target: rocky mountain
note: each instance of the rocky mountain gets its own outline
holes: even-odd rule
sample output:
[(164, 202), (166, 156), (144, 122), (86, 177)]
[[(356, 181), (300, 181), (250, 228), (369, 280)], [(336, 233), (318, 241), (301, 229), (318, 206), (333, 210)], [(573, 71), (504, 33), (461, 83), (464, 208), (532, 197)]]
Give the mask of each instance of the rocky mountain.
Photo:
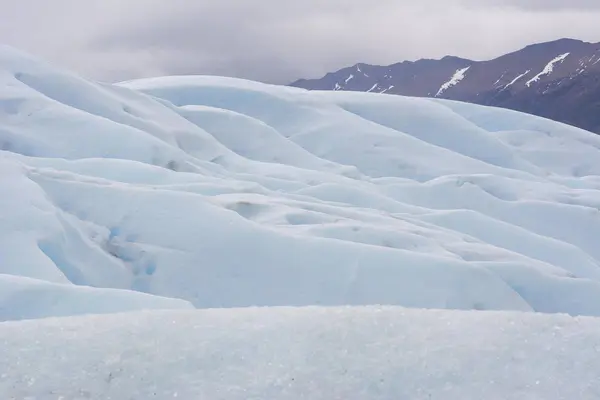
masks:
[(337, 90), (362, 91), (422, 97), (434, 97), (457, 100), (512, 109), (541, 116), (600, 133), (600, 43), (591, 43), (570, 39), (562, 39), (554, 41), (530, 45), (518, 51), (487, 61), (476, 61), (450, 56), (438, 60), (426, 59), (415, 61), (406, 61), (386, 66), (359, 64), (330, 73), (319, 79), (300, 79), (290, 85), (313, 90)]

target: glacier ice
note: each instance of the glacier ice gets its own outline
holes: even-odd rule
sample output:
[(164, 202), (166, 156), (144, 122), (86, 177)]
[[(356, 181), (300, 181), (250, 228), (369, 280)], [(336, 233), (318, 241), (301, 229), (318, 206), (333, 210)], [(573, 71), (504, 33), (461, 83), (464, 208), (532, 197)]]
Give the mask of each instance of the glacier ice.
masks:
[[(419, 308), (532, 311), (600, 316), (600, 251), (595, 242), (600, 235), (600, 137), (576, 128), (516, 112), (437, 99), (425, 99), (347, 92), (312, 92), (230, 78), (195, 76), (153, 78), (110, 85), (90, 81), (3, 46), (0, 58), (0, 277), (17, 279), (10, 296), (0, 296), (0, 309), (11, 303), (12, 314), (3, 312), (3, 319), (27, 318), (30, 310), (18, 310), (27, 297), (40, 304), (40, 293), (52, 293), (59, 306), (40, 309), (35, 317), (76, 314), (101, 312), (97, 300), (131, 295), (121, 311), (137, 308), (210, 308), (264, 306), (295, 306), (396, 305)], [(85, 298), (78, 307), (69, 308), (67, 299)], [(105, 310), (118, 311), (117, 300)]]
[(370, 306), (331, 308), (257, 308), (181, 311), (159, 311), (8, 322), (0, 325), (0, 391), (5, 398), (46, 400), (67, 399), (212, 399), (235, 400), (260, 399), (296, 400), (364, 399), (371, 400), (454, 400), (475, 399), (498, 400), (542, 399), (546, 400), (597, 399), (600, 394), (599, 372), (600, 322), (597, 318), (525, 313), (440, 310), (422, 310)]
[(80, 398), (359, 399), (595, 399), (600, 397), (599, 364), (600, 317), (600, 186), (600, 138), (589, 132), (521, 113), (451, 101), (348, 92), (311, 92), (236, 79), (206, 76), (153, 78), (110, 85), (89, 81), (7, 47), (0, 47), (0, 393), (7, 398), (63, 399)]

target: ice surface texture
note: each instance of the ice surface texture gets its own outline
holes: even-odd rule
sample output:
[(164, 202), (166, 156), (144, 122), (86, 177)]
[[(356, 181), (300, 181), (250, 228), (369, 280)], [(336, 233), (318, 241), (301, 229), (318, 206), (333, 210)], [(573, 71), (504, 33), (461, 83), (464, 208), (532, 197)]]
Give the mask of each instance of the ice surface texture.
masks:
[(600, 137), (582, 130), (517, 112), (441, 100), (342, 92), (316, 92), (219, 77), (167, 77), (106, 85), (85, 80), (9, 48), (0, 49), (0, 320), (119, 311), (148, 308), (344, 305), (397, 305), (422, 308), (531, 311), (600, 316), (600, 211)]
[(65, 399), (127, 399), (322, 400), (456, 400), (475, 399), (498, 400), (590, 400), (599, 398), (600, 342), (600, 319), (541, 314), (362, 307), (328, 309), (305, 307), (180, 311), (159, 311), (0, 323), (0, 392), (6, 398), (46, 400)]
[(168, 77), (107, 85), (88, 81), (8, 48), (0, 48), (0, 394), (7, 399), (292, 399), (331, 400), (600, 399), (600, 320), (586, 316), (600, 316), (600, 137), (575, 128), (515, 112), (448, 101), (345, 92), (314, 92), (217, 77)]

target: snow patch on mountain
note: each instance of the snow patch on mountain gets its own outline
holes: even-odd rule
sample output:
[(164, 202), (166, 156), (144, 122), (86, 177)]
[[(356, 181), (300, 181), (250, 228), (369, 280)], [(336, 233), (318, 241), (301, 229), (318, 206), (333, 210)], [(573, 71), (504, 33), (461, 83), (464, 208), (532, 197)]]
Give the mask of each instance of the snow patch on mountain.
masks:
[(434, 97), (438, 97), (451, 87), (457, 85), (460, 81), (464, 79), (465, 75), (465, 73), (469, 70), (470, 66), (464, 68), (456, 70), (456, 71), (449, 81), (445, 82), (440, 88)]
[(391, 85), (387, 88), (383, 89), (380, 93), (383, 93), (381, 94), (385, 93), (394, 88), (394, 85)]
[(371, 88), (367, 90), (367, 92), (371, 92), (378, 88), (378, 83), (375, 83)]
[(558, 56), (553, 59), (546, 65), (542, 71), (528, 81), (527, 81), (525, 86), (530, 87), (532, 83), (538, 82), (542, 76), (551, 74), (553, 72), (555, 64), (563, 62), (569, 55), (571, 53), (567, 52)]
[(502, 91), (507, 89), (513, 85), (523, 77), (529, 74), (530, 70), (528, 70), (523, 73), (517, 76), (510, 82), (504, 86), (501, 90)]
[(504, 77), (506, 74), (506, 72), (504, 72), (494, 83), (493, 85), (494, 87), (500, 83), (500, 82)]

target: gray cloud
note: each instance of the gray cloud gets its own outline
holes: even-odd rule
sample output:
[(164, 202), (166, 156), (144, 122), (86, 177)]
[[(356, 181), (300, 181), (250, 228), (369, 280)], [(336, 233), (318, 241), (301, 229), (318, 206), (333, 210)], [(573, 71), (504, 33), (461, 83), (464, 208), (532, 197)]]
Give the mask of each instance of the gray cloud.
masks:
[(54, 0), (50, 2), (35, 0), (0, 0), (0, 38), (3, 42), (36, 54), (87, 76), (105, 80), (116, 80), (166, 74), (210, 74), (235, 76), (283, 84), (299, 77), (318, 77), (326, 72), (359, 62), (387, 64), (407, 59), (435, 58), (450, 54), (477, 59), (491, 58), (534, 42), (569, 37), (600, 42), (600, 0), (380, 0), (369, 2), (362, 0), (172, 0)]
[(465, 4), (484, 7), (512, 7), (524, 10), (549, 11), (580, 10), (600, 10), (600, 2), (596, 0), (575, 0), (571, 1), (567, 0), (466, 0)]

